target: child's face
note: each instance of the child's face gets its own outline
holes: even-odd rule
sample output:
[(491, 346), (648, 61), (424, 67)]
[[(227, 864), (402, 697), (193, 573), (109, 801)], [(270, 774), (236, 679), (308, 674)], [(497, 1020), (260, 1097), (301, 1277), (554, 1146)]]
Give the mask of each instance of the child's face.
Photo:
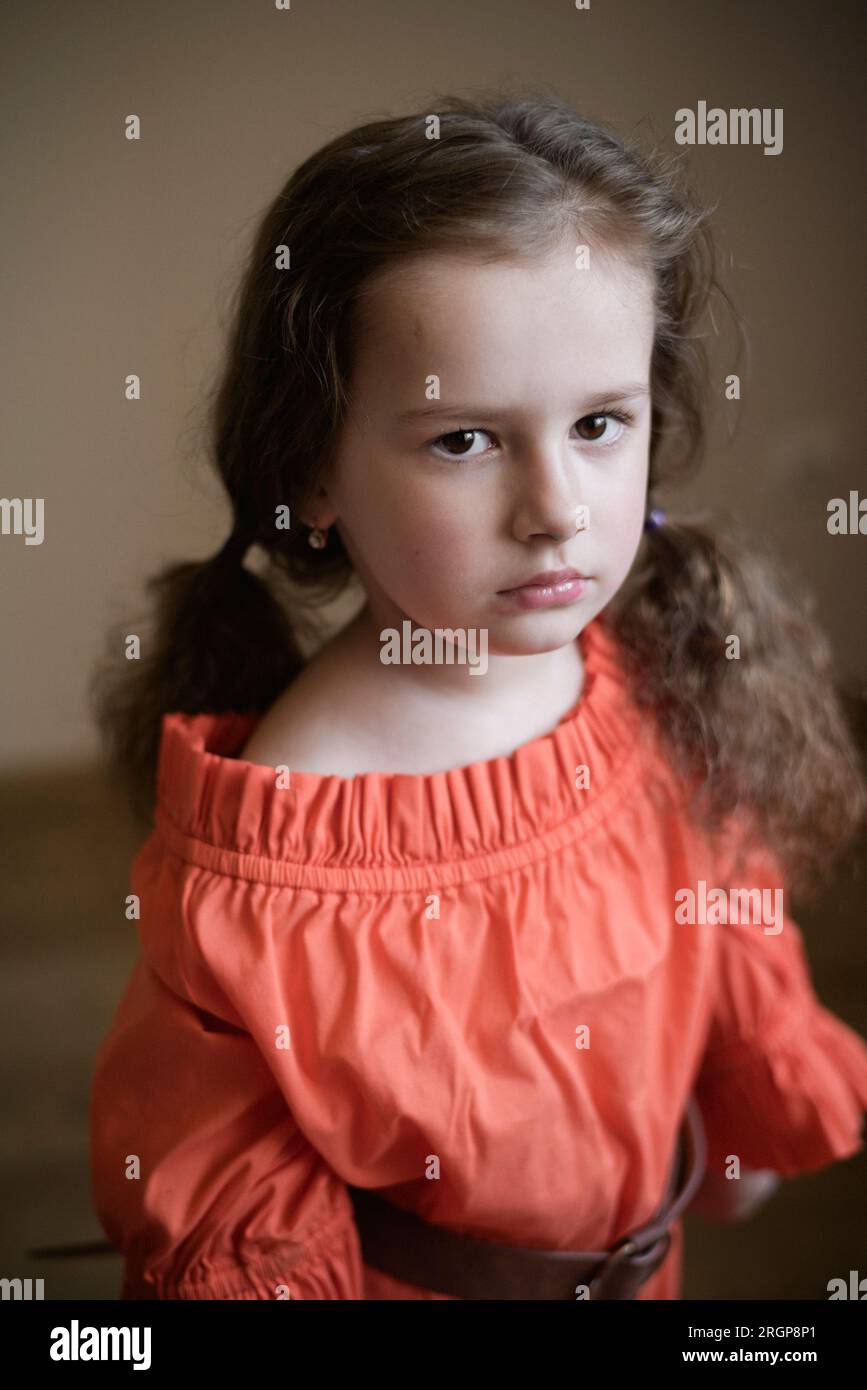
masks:
[[(528, 267), (513, 262), (482, 265), (438, 255), (380, 273), (357, 346), (350, 384), (352, 408), (315, 518), (320, 526), (335, 523), (367, 593), (375, 627), (398, 627), (408, 617), (415, 628), (487, 628), (490, 653), (523, 654), (553, 650), (571, 641), (616, 593), (629, 571), (641, 538), (647, 482), (650, 417), (649, 372), (654, 323), (650, 274), (590, 250), (590, 268), (576, 269), (574, 240)], [(589, 579), (579, 599), (540, 608), (523, 607), (501, 593), (544, 571), (572, 568)], [(442, 413), (403, 421), (402, 413), (435, 409)], [(627, 425), (601, 412), (603, 408), (632, 415)], [(589, 508), (589, 525), (575, 531), (581, 508)], [(438, 378), (439, 399), (429, 399), (429, 378)], [(624, 395), (624, 388), (637, 386), (645, 393)]]

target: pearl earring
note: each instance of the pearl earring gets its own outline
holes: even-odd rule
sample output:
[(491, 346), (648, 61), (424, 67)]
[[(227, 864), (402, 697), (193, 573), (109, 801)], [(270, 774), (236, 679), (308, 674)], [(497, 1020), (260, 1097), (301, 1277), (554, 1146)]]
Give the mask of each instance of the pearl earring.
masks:
[(308, 543), (312, 548), (321, 549), (325, 546), (327, 539), (327, 532), (328, 528), (323, 529), (316, 527), (310, 531), (308, 538)]

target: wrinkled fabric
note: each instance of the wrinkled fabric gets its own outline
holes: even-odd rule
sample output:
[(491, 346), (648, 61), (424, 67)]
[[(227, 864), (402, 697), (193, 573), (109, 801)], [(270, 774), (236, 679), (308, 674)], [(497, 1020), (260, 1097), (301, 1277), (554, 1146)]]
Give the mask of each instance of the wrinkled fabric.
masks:
[[(730, 1156), (792, 1176), (858, 1151), (867, 1092), (867, 1047), (861, 1037), (821, 1005), (812, 988), (800, 930), (787, 914), (780, 934), (766, 934), (760, 924), (685, 924), (675, 921), (675, 893), (701, 879), (717, 887), (733, 881), (726, 856), (695, 828), (648, 719), (628, 698), (614, 640), (598, 618), (580, 636), (586, 676), (581, 698), (554, 728), (505, 757), (426, 775), (366, 773), (349, 779), (292, 771), (285, 787), (271, 769), (237, 758), (256, 724), (256, 714), (167, 714), (163, 721), (154, 830), (132, 864), (131, 891), (139, 897), (139, 958), (96, 1059), (91, 1095), (92, 1194), (99, 1221), (126, 1260), (122, 1297), (193, 1299), (422, 1299), (448, 1296), (400, 1283), (364, 1265), (346, 1183), (375, 1188), (428, 1221), (496, 1241), (553, 1249), (604, 1250), (654, 1213), (664, 1190), (685, 1102), (694, 1090), (707, 1128), (710, 1162), (720, 1172)], [(639, 1293), (641, 1299), (679, 1298), (683, 1233), (677, 1221), (670, 1255)], [(736, 886), (781, 886), (773, 858), (756, 850)]]

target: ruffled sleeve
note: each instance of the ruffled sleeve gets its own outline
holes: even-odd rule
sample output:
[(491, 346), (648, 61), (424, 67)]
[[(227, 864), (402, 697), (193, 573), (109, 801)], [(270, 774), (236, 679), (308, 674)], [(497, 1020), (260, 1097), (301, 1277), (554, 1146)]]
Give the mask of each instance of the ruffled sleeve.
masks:
[[(722, 1172), (730, 1155), (737, 1155), (745, 1168), (770, 1168), (785, 1176), (812, 1171), (856, 1153), (862, 1146), (862, 1122), (867, 1100), (867, 1046), (861, 1036), (820, 1003), (813, 987), (802, 934), (785, 909), (780, 874), (772, 854), (751, 853), (735, 887), (764, 890), (767, 907), (760, 920), (728, 921), (686, 928), (714, 933), (716, 945), (711, 991), (713, 1002), (708, 1038), (695, 1090), (707, 1131), (709, 1170)], [(751, 917), (745, 911), (733, 910), (725, 915)], [(780, 905), (779, 917), (774, 916), (774, 902)]]
[(91, 1092), (91, 1182), (94, 1207), (108, 1236), (126, 1259), (122, 1298), (199, 1300), (356, 1299), (364, 1297), (359, 1241), (346, 1188), (300, 1132), (271, 1071), (249, 1033), (177, 996), (143, 958), (138, 963), (97, 1057)]

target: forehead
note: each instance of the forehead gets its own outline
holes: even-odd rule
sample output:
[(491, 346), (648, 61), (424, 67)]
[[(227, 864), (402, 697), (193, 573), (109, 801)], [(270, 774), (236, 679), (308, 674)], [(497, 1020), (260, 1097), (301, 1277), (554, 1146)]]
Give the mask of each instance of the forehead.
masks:
[(635, 260), (590, 249), (588, 268), (576, 267), (575, 241), (567, 241), (554, 249), (527, 259), (484, 263), (449, 253), (428, 255), (379, 272), (366, 283), (360, 300), (353, 376), (357, 389), (394, 392), (405, 387), (422, 391), (428, 374), (440, 375), (443, 395), (452, 388), (469, 386), (490, 395), (549, 393), (563, 386), (574, 390), (578, 374), (581, 387), (605, 389), (606, 384), (647, 368), (654, 333), (653, 276)]

